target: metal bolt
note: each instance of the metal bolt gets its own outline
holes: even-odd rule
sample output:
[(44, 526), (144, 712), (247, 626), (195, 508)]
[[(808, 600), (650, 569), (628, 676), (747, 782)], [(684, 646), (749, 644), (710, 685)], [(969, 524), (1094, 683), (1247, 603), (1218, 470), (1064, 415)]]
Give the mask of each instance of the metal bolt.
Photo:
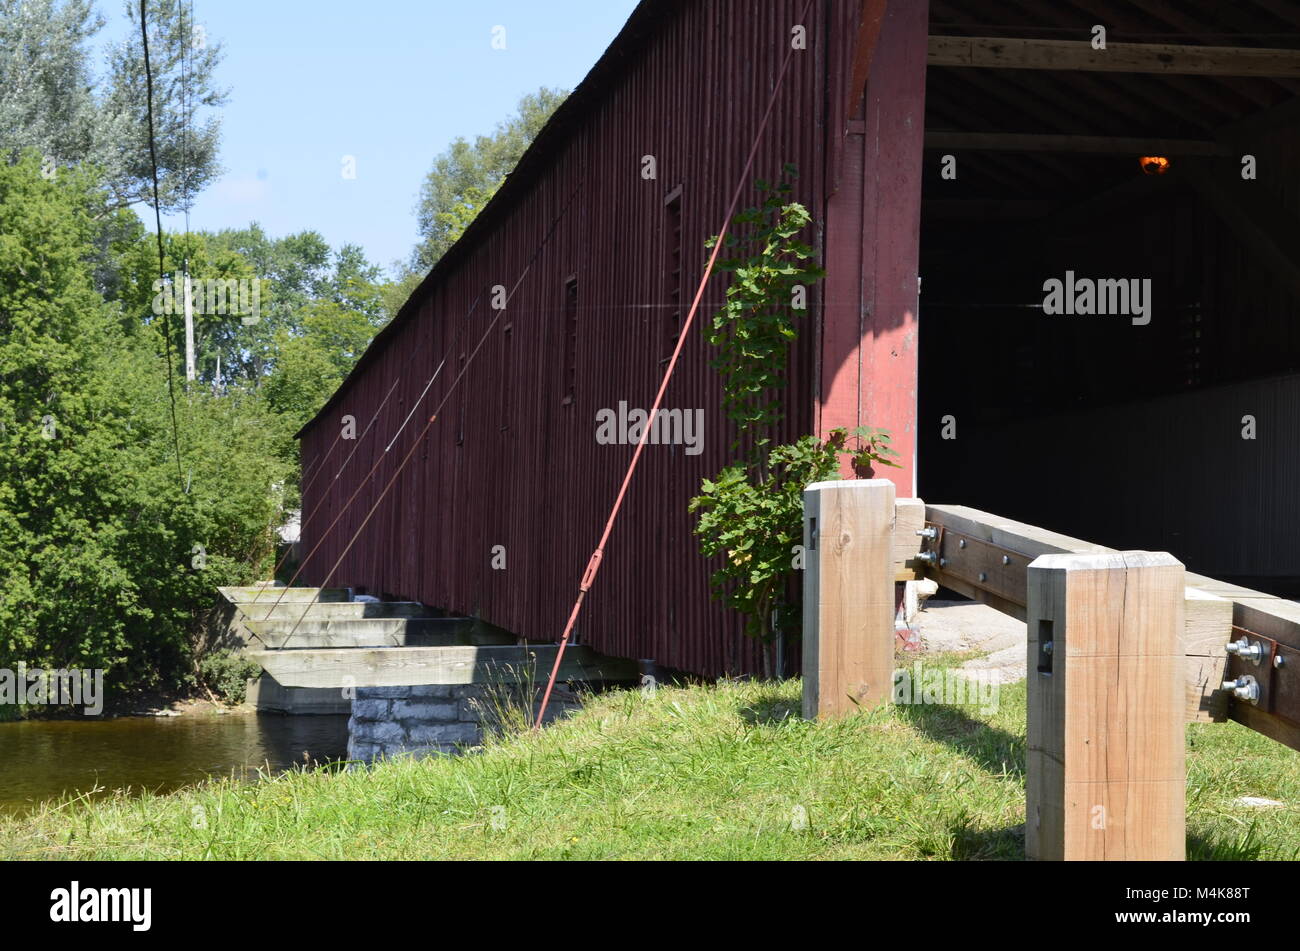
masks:
[(1259, 686), (1255, 678), (1249, 675), (1245, 675), (1234, 680), (1223, 681), (1222, 685), (1223, 689), (1232, 691), (1233, 695), (1239, 699), (1245, 700), (1253, 704), (1258, 702), (1259, 696)]
[(1275, 654), (1273, 662), (1273, 666), (1276, 668), (1281, 668), (1284, 664), (1284, 657), (1280, 654)]
[(938, 557), (936, 553), (923, 551), (917, 554), (917, 559), (927, 564), (934, 565), (936, 562)]
[(936, 528), (932, 527), (928, 527), (916, 530), (916, 535), (933, 540), (937, 538), (938, 532)]
[(1049, 655), (1053, 653), (1054, 645), (1053, 641), (1047, 641), (1042, 645), (1042, 649), (1043, 653)]
[(1002, 564), (1007, 565), (1011, 564), (1011, 558), (1006, 555), (1002, 555)]
[(978, 576), (979, 582), (985, 582), (987, 579), (987, 574), (983, 572), (979, 572)]
[(967, 543), (966, 539), (959, 539), (958, 546), (963, 549), (966, 547)]
[(938, 563), (940, 567), (946, 566), (947, 562), (947, 558), (940, 558)]
[(1225, 647), (1227, 653), (1236, 655), (1240, 658), (1255, 664), (1259, 664), (1263, 655), (1263, 648), (1261, 644), (1253, 642), (1244, 636), (1236, 641), (1228, 643)]

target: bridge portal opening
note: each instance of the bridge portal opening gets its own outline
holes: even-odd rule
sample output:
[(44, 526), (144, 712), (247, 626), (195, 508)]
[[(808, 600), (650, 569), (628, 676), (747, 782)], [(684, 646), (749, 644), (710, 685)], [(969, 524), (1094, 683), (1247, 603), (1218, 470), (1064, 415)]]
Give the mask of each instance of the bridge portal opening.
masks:
[[(1072, 52), (1048, 70), (935, 65), (928, 66), (920, 266), (919, 494), (928, 501), (966, 504), (1118, 548), (1171, 551), (1192, 570), (1293, 598), (1300, 591), (1300, 354), (1300, 79), (1250, 74), (1246, 53), (1215, 54), (1198, 76), (1104, 71)], [(1120, 4), (1080, 3), (1046, 17), (1016, 17), (1012, 7), (994, 17), (972, 2), (931, 4), (931, 37), (993, 35), (1045, 42), (1088, 39), (1092, 23), (1110, 23), (1109, 41), (1201, 48), (1300, 47), (1300, 28), (1257, 4), (1186, 4), (1180, 27)]]

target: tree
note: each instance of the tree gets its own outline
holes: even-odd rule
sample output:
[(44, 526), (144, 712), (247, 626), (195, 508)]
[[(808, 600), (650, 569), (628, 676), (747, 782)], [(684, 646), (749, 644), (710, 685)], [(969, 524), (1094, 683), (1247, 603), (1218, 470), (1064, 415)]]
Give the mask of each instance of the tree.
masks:
[(276, 339), (277, 365), (265, 384), (265, 394), (270, 408), (286, 420), (291, 430), (295, 431), (311, 419), (337, 389), (370, 342), (378, 328), (363, 312), (334, 301), (325, 300), (313, 303), (304, 312), (301, 332), (294, 333), (282, 328)]
[(518, 103), (517, 114), (499, 123), (491, 135), (475, 137), (473, 144), (459, 136), (437, 157), (421, 188), (420, 200), (416, 210), (419, 231), (423, 239), (411, 255), (410, 270), (425, 273), (455, 242), (491, 198), (544, 125), (567, 96), (567, 91), (541, 87), (536, 94), (525, 95)]
[[(186, 209), (197, 194), (221, 174), (217, 156), (220, 137), (220, 118), (213, 112), (228, 101), (228, 91), (213, 86), (213, 75), (222, 55), (220, 44), (208, 38), (201, 25), (193, 23), (189, 6), (169, 0), (147, 0), (150, 69), (153, 79), (153, 120), (155, 152), (158, 166), (160, 202), (164, 211)], [(106, 94), (101, 98), (97, 163), (108, 171), (107, 186), (120, 206), (152, 201), (152, 159), (149, 146), (146, 75), (137, 1), (122, 0), (133, 29), (128, 37), (109, 51), (110, 72)]]
[[(87, 0), (0, 0), (0, 150), (12, 159), (30, 147), (56, 168), (92, 164), (100, 170), (111, 208), (152, 200), (146, 85), (138, 3), (124, 0), (124, 9), (134, 28), (128, 37), (108, 50), (108, 74), (100, 79), (91, 72), (89, 43), (105, 24)], [(168, 0), (148, 0), (151, 69), (154, 77), (153, 115), (163, 211), (180, 209), (218, 175), (219, 118), (211, 113), (226, 102), (227, 93), (214, 87), (212, 78), (222, 50), (191, 23), (188, 6)]]
[[(200, 624), (217, 585), (248, 582), (261, 573), (274, 545), (274, 528), (283, 517), (272, 485), (284, 481), (292, 468), (277, 456), (280, 429), (255, 393), (238, 387), (220, 399), (199, 387), (177, 399), (178, 427), (174, 438), (165, 369), (156, 339), (145, 329), (133, 334), (119, 309), (96, 292), (86, 256), (101, 186), (88, 172), (64, 172), (51, 181), (41, 174), (41, 158), (32, 152), (13, 165), (0, 163), (0, 666), (104, 668), (110, 693), (181, 686), (197, 672)], [(174, 439), (179, 440), (182, 474), (178, 477)]]
[[(164, 272), (178, 287), (185, 266), (201, 291), (210, 280), (258, 281), (258, 314), (195, 312), (196, 363), (199, 381), (214, 383), (219, 357), (222, 383), (242, 382), (258, 388), (275, 374), (281, 358), (279, 342), (305, 334), (308, 314), (324, 301), (358, 313), (360, 321), (369, 326), (366, 343), (388, 318), (382, 272), (354, 245), (344, 245), (335, 252), (318, 232), (308, 230), (273, 240), (255, 223), (248, 228), (181, 234), (164, 233)], [(157, 238), (141, 231), (132, 245), (121, 250), (121, 280), (118, 295), (128, 322), (162, 331), (163, 321), (154, 312), (158, 267)], [(173, 351), (183, 352), (183, 319), (171, 319)]]

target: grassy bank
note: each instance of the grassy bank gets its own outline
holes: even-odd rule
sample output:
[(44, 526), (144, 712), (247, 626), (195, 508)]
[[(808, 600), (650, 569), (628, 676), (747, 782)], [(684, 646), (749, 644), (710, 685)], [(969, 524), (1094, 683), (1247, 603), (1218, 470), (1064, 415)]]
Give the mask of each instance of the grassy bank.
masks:
[[(0, 822), (0, 858), (373, 859), (423, 858), (938, 859), (1021, 858), (1023, 853), (1025, 684), (1003, 688), (998, 711), (986, 715), (971, 707), (913, 706), (860, 715), (835, 723), (809, 723), (798, 719), (799, 682), (659, 689), (653, 697), (632, 690), (595, 697), (579, 715), (540, 734), (495, 741), (480, 755), (419, 761), (403, 759), (367, 770), (296, 772), (252, 784), (217, 782), (171, 795), (64, 804)], [(1233, 724), (1188, 727), (1188, 837), (1192, 858), (1300, 858), (1300, 755)], [(1284, 807), (1244, 810), (1232, 801), (1246, 795), (1282, 800)]]

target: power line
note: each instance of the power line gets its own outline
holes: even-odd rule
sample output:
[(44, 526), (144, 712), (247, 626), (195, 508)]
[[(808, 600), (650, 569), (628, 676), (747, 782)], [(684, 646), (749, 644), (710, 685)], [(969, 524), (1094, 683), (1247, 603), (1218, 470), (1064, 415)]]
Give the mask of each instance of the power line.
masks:
[[(160, 281), (165, 281), (165, 257), (161, 221), (158, 172), (153, 115), (153, 84), (149, 52), (146, 0), (140, 0), (140, 22), (146, 78), (147, 104), (147, 117), (158, 252)], [(185, 484), (179, 440), (171, 349), (171, 333), (169, 315), (165, 305), (163, 311), (165, 350), (174, 447), (179, 482)]]

